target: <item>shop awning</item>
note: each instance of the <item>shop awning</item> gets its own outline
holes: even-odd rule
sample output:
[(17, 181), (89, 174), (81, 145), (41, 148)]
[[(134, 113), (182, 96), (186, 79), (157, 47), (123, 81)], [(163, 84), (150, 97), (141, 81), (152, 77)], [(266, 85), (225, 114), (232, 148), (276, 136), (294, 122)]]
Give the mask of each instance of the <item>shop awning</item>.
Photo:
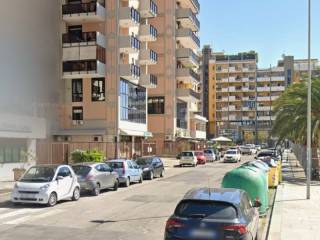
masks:
[(153, 134), (151, 132), (145, 131), (139, 131), (124, 129), (120, 129), (120, 135), (129, 136), (144, 137), (153, 137)]

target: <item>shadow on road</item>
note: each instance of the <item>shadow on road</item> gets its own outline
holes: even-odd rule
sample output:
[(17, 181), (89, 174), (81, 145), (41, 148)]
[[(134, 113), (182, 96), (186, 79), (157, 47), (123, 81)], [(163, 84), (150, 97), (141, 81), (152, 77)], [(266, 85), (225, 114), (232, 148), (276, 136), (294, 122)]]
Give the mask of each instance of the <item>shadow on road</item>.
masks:
[(92, 220), (89, 222), (93, 223), (100, 224), (112, 223), (123, 222), (138, 221), (142, 220), (157, 219), (166, 219), (170, 216), (158, 216), (154, 217), (150, 217), (134, 218), (128, 219), (112, 220)]

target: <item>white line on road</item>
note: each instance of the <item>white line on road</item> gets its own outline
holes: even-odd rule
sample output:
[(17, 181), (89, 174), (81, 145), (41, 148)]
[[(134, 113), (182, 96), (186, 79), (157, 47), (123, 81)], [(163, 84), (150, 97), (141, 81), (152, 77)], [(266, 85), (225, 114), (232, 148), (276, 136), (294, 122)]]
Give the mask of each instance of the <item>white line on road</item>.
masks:
[(41, 211), (44, 209), (30, 209), (26, 208), (28, 209), (21, 209), (11, 212), (3, 214), (0, 215), (0, 220), (3, 219), (13, 217), (19, 215), (25, 214), (28, 213), (32, 213)]
[(39, 215), (30, 215), (26, 216), (16, 219), (10, 221), (4, 222), (4, 224), (11, 225), (15, 225), (23, 223), (27, 221), (35, 220), (47, 217), (58, 214), (63, 212), (65, 211), (58, 209), (54, 209), (56, 210), (53, 210), (43, 213)]

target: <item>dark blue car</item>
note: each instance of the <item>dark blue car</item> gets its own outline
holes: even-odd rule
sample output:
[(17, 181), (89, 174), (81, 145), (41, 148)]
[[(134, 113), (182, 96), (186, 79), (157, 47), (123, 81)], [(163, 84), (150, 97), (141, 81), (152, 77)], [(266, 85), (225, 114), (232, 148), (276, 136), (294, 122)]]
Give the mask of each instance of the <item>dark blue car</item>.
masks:
[(257, 209), (261, 204), (257, 201), (253, 206), (249, 197), (245, 191), (237, 189), (219, 189), (201, 188), (189, 191), (179, 203), (176, 208), (173, 215), (169, 218), (166, 224), (165, 235), (164, 240), (222, 240), (226, 239), (231, 240), (254, 240), (258, 239), (258, 234), (259, 214)]

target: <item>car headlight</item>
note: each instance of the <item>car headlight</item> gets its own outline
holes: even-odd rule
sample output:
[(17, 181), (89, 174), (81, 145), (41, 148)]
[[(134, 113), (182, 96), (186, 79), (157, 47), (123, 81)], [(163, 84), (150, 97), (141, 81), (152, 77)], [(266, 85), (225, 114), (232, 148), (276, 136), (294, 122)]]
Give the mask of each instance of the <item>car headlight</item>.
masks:
[(41, 185), (40, 190), (45, 191), (49, 188), (50, 184), (47, 184), (42, 186)]
[(144, 168), (143, 171), (149, 171), (151, 169), (147, 168)]

